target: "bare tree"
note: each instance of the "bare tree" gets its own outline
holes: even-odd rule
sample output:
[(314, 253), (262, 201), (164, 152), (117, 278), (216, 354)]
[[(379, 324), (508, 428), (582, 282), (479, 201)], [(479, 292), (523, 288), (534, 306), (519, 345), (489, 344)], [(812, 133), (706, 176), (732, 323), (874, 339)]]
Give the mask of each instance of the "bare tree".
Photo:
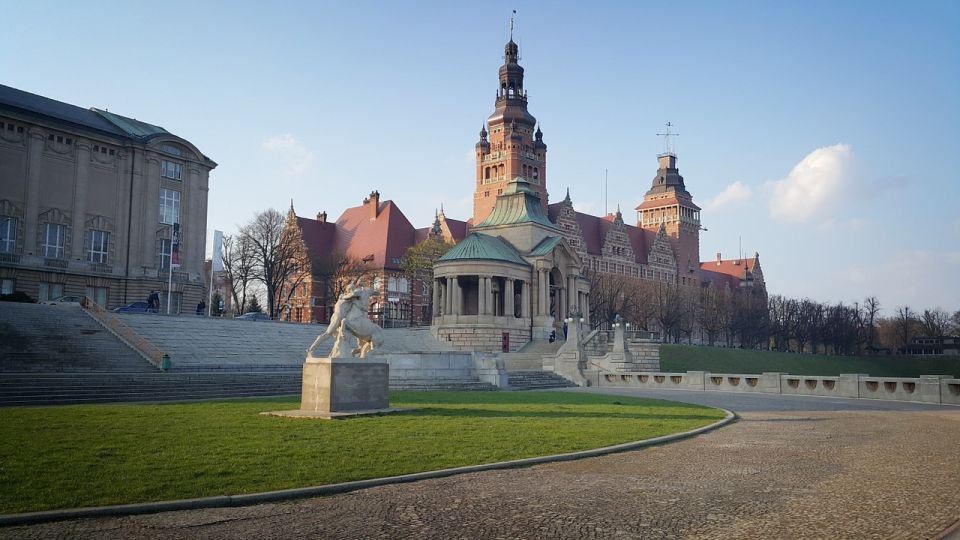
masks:
[(247, 302), (248, 288), (254, 277), (254, 269), (253, 254), (250, 244), (243, 235), (237, 236), (224, 236), (222, 246), (222, 257), (224, 268), (228, 278), (234, 313), (239, 316), (244, 312)]
[(284, 287), (295, 287), (298, 283), (291, 282), (298, 275), (304, 275), (298, 271), (309, 263), (299, 228), (295, 226), (286, 226), (289, 219), (296, 219), (291, 212), (286, 221), (276, 209), (269, 209), (255, 215), (252, 221), (240, 228), (240, 233), (250, 245), (254, 264), (254, 278), (265, 286), (268, 313), (272, 317), (278, 316), (278, 309), (283, 302)]
[(937, 306), (937, 308), (924, 310), (920, 320), (922, 330), (926, 337), (941, 337), (947, 334), (950, 324), (950, 316), (947, 312)]
[[(447, 241), (441, 236), (433, 236), (416, 245), (409, 247), (400, 261), (400, 268), (410, 281), (411, 305), (415, 290), (419, 289), (418, 284), (425, 284), (426, 297), (423, 301), (424, 305), (428, 306), (427, 315), (433, 314), (433, 296), (434, 278), (433, 264), (454, 245)], [(414, 323), (414, 310), (410, 309), (410, 324)], [(515, 299), (507, 299), (512, 304)]]
[(875, 345), (877, 318), (881, 308), (879, 300), (874, 296), (870, 296), (864, 299), (863, 310), (864, 321), (866, 326), (867, 335), (866, 340), (868, 349), (872, 349)]
[(903, 306), (898, 308), (894, 320), (894, 324), (896, 331), (897, 345), (901, 347), (905, 347), (910, 344), (911, 339), (914, 334), (917, 321), (915, 315), (908, 306)]

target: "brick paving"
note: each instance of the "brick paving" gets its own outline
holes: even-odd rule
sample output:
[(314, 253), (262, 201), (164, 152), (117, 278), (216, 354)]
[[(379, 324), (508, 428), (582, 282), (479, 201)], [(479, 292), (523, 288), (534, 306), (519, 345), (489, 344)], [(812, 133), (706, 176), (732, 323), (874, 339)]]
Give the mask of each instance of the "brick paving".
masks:
[(494, 471), (374, 488), (336, 496), (238, 508), (185, 511), (116, 518), (91, 519), (0, 529), (0, 538), (37, 538), (60, 537), (111, 538), (565, 538), (930, 538), (960, 519), (960, 408), (929, 408), (925, 410), (876, 411), (866, 410), (803, 410), (743, 412), (741, 421), (705, 435), (668, 445), (600, 457), (513, 470)]

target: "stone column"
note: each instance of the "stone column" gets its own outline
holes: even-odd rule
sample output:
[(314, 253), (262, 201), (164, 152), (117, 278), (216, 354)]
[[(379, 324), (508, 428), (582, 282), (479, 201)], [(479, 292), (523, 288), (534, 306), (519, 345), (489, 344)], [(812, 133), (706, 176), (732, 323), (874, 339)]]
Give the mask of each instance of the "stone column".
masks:
[(85, 261), (84, 246), (86, 233), (85, 228), (86, 218), (87, 183), (91, 148), (87, 140), (78, 140), (76, 146), (77, 150), (73, 208), (72, 209), (72, 243), (70, 259)]
[(451, 296), (451, 278), (447, 277), (443, 282), (443, 288), (442, 292), (443, 298), (443, 316), (446, 316), (450, 314), (452, 309)]
[(505, 278), (505, 291), (503, 296), (504, 304), (504, 315), (511, 318), (515, 317), (514, 285), (514, 280), (511, 278)]
[(25, 254), (33, 253), (38, 256), (44, 255), (39, 251), (38, 232), (39, 205), (41, 182), (41, 163), (45, 143), (44, 141), (45, 133), (32, 127), (29, 134), (28, 161), (28, 178), (24, 214), (24, 234), (23, 245)]
[(451, 299), (452, 303), (451, 308), (451, 314), (456, 315), (461, 314), (461, 296), (460, 292), (459, 281), (457, 277), (453, 277), (451, 287)]
[(521, 318), (530, 318), (530, 283), (526, 281), (521, 281)]
[(539, 311), (538, 315), (543, 316), (549, 315), (548, 311), (549, 309), (549, 283), (548, 274), (545, 269), (541, 269), (539, 273), (538, 293), (538, 311)]
[(486, 296), (486, 292), (488, 285), (488, 278), (481, 275), (478, 278), (478, 316), (486, 315), (487, 309)]
[(496, 306), (494, 301), (493, 286), (493, 280), (495, 276), (489, 276), (486, 278), (486, 298), (485, 302), (488, 307), (487, 312), (489, 315), (496, 316)]
[(565, 318), (572, 312), (577, 310), (578, 306), (576, 284), (576, 276), (568, 276), (567, 280), (568, 294), (568, 302), (567, 311), (564, 315)]
[(589, 294), (584, 293), (584, 308), (583, 310), (585, 323), (588, 324), (590, 323), (590, 309)]
[(439, 279), (433, 279), (432, 304), (432, 316), (435, 317), (439, 315), (439, 302), (440, 298)]

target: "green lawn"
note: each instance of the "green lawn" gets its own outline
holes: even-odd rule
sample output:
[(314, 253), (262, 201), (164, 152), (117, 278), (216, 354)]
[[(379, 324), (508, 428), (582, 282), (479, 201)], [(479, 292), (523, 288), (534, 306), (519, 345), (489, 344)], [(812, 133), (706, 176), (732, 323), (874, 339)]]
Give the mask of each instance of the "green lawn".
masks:
[(722, 411), (667, 401), (557, 392), (399, 392), (391, 394), (391, 406), (418, 409), (407, 413), (332, 421), (259, 416), (258, 412), (299, 408), (297, 398), (280, 398), (155, 405), (97, 405), (0, 408), (0, 513), (164, 500), (265, 491), (357, 480), (574, 451), (660, 436), (709, 424), (723, 417)]
[(786, 353), (768, 351), (674, 345), (663, 345), (661, 349), (661, 369), (666, 372), (681, 372), (693, 370), (700, 370), (718, 373), (745, 373), (782, 372), (799, 375), (813, 375), (834, 376), (843, 373), (863, 373), (875, 376), (896, 377), (915, 377), (921, 375), (952, 375), (960, 378), (960, 357), (930, 356), (880, 356), (872, 357), (838, 356)]

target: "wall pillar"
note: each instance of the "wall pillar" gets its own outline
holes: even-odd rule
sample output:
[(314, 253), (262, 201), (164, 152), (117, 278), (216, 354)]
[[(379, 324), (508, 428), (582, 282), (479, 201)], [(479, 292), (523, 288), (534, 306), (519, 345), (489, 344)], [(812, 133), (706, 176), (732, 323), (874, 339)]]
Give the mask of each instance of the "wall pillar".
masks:
[(433, 279), (432, 304), (431, 312), (433, 317), (439, 316), (440, 284), (439, 279)]
[(28, 179), (24, 213), (24, 233), (23, 246), (25, 254), (32, 253), (38, 256), (42, 256), (38, 239), (38, 226), (41, 179), (41, 163), (45, 143), (44, 139), (45, 134), (39, 130), (31, 129), (29, 134), (28, 161)]
[(485, 293), (485, 301), (488, 308), (487, 313), (490, 315), (496, 316), (496, 307), (495, 300), (493, 292), (493, 280), (495, 276), (487, 276), (485, 279), (486, 284)]
[(514, 280), (511, 278), (505, 278), (505, 291), (503, 296), (504, 302), (504, 315), (511, 318), (515, 317), (514, 285)]
[(539, 271), (538, 290), (538, 315), (543, 316), (548, 315), (548, 310), (549, 306), (548, 302), (549, 284), (546, 270), (542, 269)]
[(78, 140), (76, 145), (77, 151), (73, 206), (72, 211), (72, 247), (69, 255), (70, 259), (84, 261), (86, 257), (84, 252), (87, 196), (87, 183), (91, 148), (87, 140)]
[[(159, 161), (154, 158), (148, 158), (144, 164), (144, 173), (147, 187), (142, 199), (143, 213), (143, 220), (139, 234), (141, 245), (141, 258), (143, 266), (155, 267), (159, 268), (160, 260), (156, 257), (157, 249), (157, 231), (164, 227), (170, 228), (171, 232), (166, 235), (172, 239), (172, 225), (165, 224), (161, 225), (159, 221), (159, 209), (160, 201), (159, 197), (160, 183)], [(181, 192), (181, 214), (183, 210), (182, 206), (183, 198)]]
[(564, 315), (565, 318), (569, 316), (573, 312), (578, 310), (578, 302), (577, 297), (578, 293), (576, 287), (576, 277), (571, 275), (567, 279), (568, 304), (566, 313)]

